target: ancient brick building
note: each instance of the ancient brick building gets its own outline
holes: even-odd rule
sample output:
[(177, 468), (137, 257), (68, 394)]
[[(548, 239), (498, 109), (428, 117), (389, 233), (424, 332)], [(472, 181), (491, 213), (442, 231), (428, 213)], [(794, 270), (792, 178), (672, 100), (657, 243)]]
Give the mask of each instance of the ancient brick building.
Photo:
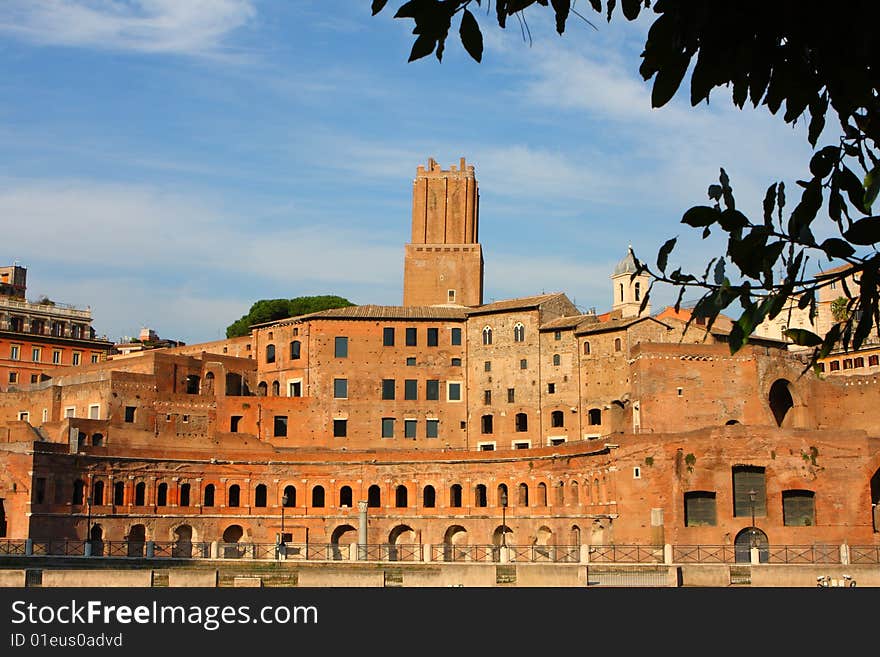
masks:
[(584, 315), (560, 292), (482, 304), (482, 256), (477, 237), (478, 197), (473, 167), (465, 164), (443, 171), (432, 160), (414, 182), (413, 238), (406, 250), (403, 306), (364, 305), (325, 311), (255, 326), (249, 337), (159, 350), (56, 372), (52, 379), (0, 395), (0, 496), (8, 537), (65, 537), (117, 541), (204, 541), (273, 543), (283, 531), (291, 545), (356, 543), (362, 524), (358, 503), (365, 502), (369, 544), (574, 546), (606, 544), (742, 545), (748, 539), (761, 544), (880, 544), (880, 428), (876, 419), (877, 376), (817, 379), (781, 340), (759, 339), (731, 356), (722, 321), (710, 333), (671, 312), (638, 312), (646, 281), (630, 276), (628, 254), (611, 275), (611, 311)]

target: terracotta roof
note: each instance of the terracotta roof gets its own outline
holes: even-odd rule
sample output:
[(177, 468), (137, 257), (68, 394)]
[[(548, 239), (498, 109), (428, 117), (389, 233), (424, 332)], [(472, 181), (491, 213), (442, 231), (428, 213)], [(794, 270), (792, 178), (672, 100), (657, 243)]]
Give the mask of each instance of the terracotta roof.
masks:
[(280, 320), (274, 323), (282, 323), (307, 319), (436, 319), (465, 320), (467, 308), (451, 306), (392, 306), (370, 305), (358, 305), (321, 311), (285, 320)]
[(845, 264), (829, 269), (818, 272), (816, 275), (817, 278), (821, 278), (826, 276), (830, 276), (853, 268), (852, 264), (846, 263)]
[(505, 300), (468, 308), (467, 315), (478, 315), (513, 310), (537, 308), (543, 303), (552, 299), (566, 296), (561, 292)]
[(539, 331), (556, 330), (566, 328), (575, 328), (581, 324), (588, 325), (593, 325), (598, 323), (597, 317), (592, 313), (587, 315), (576, 315), (556, 318), (543, 324), (539, 327)]
[(610, 320), (593, 324), (584, 324), (576, 330), (576, 334), (592, 334), (616, 330), (629, 327), (629, 326), (642, 321), (649, 320), (654, 321), (670, 328), (668, 324), (650, 316), (642, 316), (640, 317), (632, 317)]

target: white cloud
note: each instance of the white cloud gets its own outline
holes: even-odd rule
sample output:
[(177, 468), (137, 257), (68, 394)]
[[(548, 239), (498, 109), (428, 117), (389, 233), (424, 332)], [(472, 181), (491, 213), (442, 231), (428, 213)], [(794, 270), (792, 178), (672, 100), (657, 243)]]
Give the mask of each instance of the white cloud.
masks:
[(229, 34), (252, 20), (257, 14), (251, 0), (96, 0), (6, 0), (0, 7), (0, 32), (37, 44), (88, 47), (114, 50), (210, 56), (220, 55)]

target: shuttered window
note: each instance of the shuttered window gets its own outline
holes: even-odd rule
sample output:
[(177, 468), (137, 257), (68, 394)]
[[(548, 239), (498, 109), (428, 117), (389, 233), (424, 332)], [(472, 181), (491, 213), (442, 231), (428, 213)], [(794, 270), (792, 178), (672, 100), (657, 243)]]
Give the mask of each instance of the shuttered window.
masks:
[(734, 466), (733, 474), (734, 517), (750, 518), (752, 514), (752, 503), (749, 491), (754, 491), (754, 517), (766, 517), (766, 493), (765, 468), (756, 466)]
[(684, 497), (685, 505), (685, 526), (715, 526), (717, 522), (716, 496), (715, 492), (705, 491), (692, 491), (685, 493)]
[(784, 526), (812, 526), (815, 522), (815, 507), (814, 503), (815, 495), (814, 491), (800, 490), (788, 490), (782, 492)]

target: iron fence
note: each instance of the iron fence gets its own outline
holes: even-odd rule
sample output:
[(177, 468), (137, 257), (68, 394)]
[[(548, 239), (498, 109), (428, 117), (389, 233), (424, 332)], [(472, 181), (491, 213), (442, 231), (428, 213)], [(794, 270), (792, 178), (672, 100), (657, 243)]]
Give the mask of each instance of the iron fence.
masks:
[[(279, 558), (318, 561), (383, 561), (422, 562), (426, 557), (432, 562), (451, 562), (501, 563), (502, 558), (501, 545), (483, 545), (433, 544), (428, 551), (422, 544), (370, 544), (353, 546), (335, 543), (286, 543), (282, 549), (275, 543), (221, 543), (176, 541), (114, 541), (92, 540), (91, 557), (124, 557), (136, 559), (210, 559), (214, 554), (220, 559), (270, 560)], [(582, 563), (582, 548), (587, 552), (586, 562), (593, 564), (664, 564), (664, 547), (642, 545), (560, 545), (554, 546), (532, 545), (506, 545), (508, 561), (522, 563)], [(816, 544), (804, 546), (792, 545), (761, 545), (760, 550), (760, 563), (783, 564), (843, 564), (841, 545)], [(33, 556), (85, 556), (88, 541), (77, 539), (4, 539), (0, 540), (0, 556), (22, 557)], [(749, 555), (735, 545), (672, 545), (671, 550), (671, 564), (731, 564), (749, 562)], [(848, 546), (849, 564), (880, 564), (880, 545)]]

